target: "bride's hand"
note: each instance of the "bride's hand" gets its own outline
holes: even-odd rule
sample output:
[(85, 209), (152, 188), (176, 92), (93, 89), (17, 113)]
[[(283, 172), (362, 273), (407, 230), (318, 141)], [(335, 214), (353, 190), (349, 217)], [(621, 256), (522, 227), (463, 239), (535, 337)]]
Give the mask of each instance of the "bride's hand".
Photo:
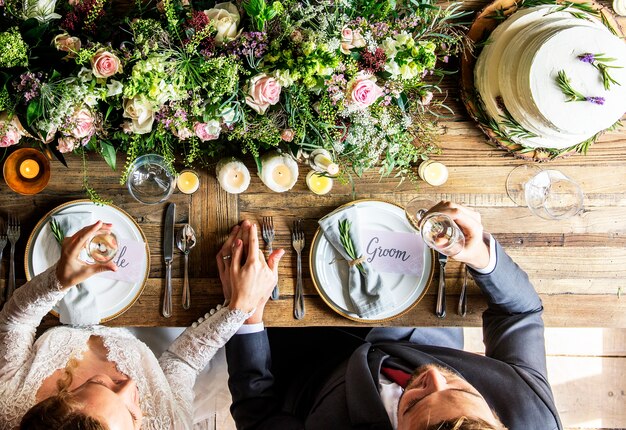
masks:
[(59, 282), (64, 289), (66, 289), (82, 282), (94, 275), (106, 271), (116, 271), (117, 267), (113, 261), (103, 264), (88, 264), (79, 259), (80, 252), (85, 246), (90, 237), (99, 230), (105, 228), (110, 228), (110, 224), (103, 224), (101, 220), (92, 225), (85, 227), (70, 237), (66, 237), (63, 242), (61, 252), (61, 256), (57, 264), (56, 274)]
[(226, 300), (230, 301), (232, 294), (232, 286), (230, 276), (230, 260), (232, 257), (232, 247), (235, 240), (240, 236), (241, 228), (239, 225), (235, 225), (232, 229), (227, 239), (216, 256), (216, 261), (224, 295)]

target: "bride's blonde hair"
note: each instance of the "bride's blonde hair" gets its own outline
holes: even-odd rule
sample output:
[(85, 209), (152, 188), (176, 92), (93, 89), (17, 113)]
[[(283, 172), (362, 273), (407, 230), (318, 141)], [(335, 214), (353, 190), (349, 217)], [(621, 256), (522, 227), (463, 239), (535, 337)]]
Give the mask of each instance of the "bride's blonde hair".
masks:
[(58, 394), (50, 397), (34, 405), (24, 416), (21, 421), (20, 426), (20, 430), (108, 430), (108, 427), (95, 418), (85, 414), (80, 408), (81, 404), (77, 401), (69, 390), (73, 379), (73, 371), (79, 363), (73, 358), (68, 361), (68, 363), (65, 368), (63, 377), (57, 382)]

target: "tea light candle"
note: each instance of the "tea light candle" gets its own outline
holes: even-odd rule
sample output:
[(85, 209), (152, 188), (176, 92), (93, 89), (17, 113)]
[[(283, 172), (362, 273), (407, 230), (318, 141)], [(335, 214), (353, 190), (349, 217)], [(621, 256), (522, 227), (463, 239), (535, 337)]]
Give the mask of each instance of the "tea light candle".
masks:
[(239, 160), (235, 158), (226, 158), (219, 161), (216, 167), (216, 173), (220, 186), (229, 193), (234, 194), (238, 194), (244, 192), (248, 187), (250, 183), (250, 173), (246, 166)]
[(323, 149), (317, 149), (312, 152), (310, 156), (311, 162), (311, 167), (315, 170), (322, 172), (327, 172), (328, 174), (333, 176), (339, 173), (339, 166), (332, 159), (330, 154), (327, 150)]
[(21, 176), (25, 179), (34, 179), (39, 175), (40, 169), (39, 163), (33, 159), (25, 159), (20, 163), (19, 168), (19, 172)]
[(284, 192), (289, 190), (296, 184), (298, 177), (298, 166), (295, 160), (288, 155), (275, 152), (271, 152), (264, 155), (261, 159), (261, 170), (258, 174), (264, 184), (273, 191), (278, 192)]
[(198, 190), (200, 184), (199, 175), (195, 172), (191, 170), (185, 170), (180, 173), (177, 179), (177, 186), (180, 191), (185, 194), (192, 194)]
[(309, 189), (314, 193), (318, 195), (323, 195), (328, 193), (332, 189), (333, 183), (332, 178), (322, 175), (315, 171), (310, 171), (306, 177), (306, 183)]
[(433, 160), (429, 160), (424, 162), (419, 166), (418, 171), (419, 177), (429, 184), (433, 186), (438, 186), (442, 185), (447, 181), (448, 177), (448, 170), (445, 165), (439, 162)]
[(626, 0), (614, 0), (613, 3), (613, 8), (616, 14), (622, 16), (626, 16)]

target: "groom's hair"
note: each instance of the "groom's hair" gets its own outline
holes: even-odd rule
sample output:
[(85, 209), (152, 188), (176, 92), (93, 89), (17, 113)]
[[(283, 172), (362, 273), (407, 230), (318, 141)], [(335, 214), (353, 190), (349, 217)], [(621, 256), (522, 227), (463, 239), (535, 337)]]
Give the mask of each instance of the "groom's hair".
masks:
[(470, 418), (463, 416), (461, 417), (444, 421), (429, 426), (426, 430), (507, 430), (507, 428), (498, 420), (495, 426), (479, 418)]

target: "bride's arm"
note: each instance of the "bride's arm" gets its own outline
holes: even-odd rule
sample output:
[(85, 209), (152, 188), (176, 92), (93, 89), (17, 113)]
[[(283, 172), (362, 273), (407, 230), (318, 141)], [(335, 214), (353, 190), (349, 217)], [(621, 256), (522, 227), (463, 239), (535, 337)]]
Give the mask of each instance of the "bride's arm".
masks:
[(106, 265), (88, 266), (78, 260), (79, 253), (89, 236), (102, 227), (102, 223), (98, 222), (92, 226), (86, 227), (73, 236), (66, 239), (62, 248), (62, 255), (58, 263), (36, 277), (15, 291), (0, 313), (0, 383), (10, 380), (29, 359), (34, 341), (36, 330), (42, 319), (50, 310), (65, 294), (71, 286), (81, 282), (98, 272), (115, 269), (113, 263)]

